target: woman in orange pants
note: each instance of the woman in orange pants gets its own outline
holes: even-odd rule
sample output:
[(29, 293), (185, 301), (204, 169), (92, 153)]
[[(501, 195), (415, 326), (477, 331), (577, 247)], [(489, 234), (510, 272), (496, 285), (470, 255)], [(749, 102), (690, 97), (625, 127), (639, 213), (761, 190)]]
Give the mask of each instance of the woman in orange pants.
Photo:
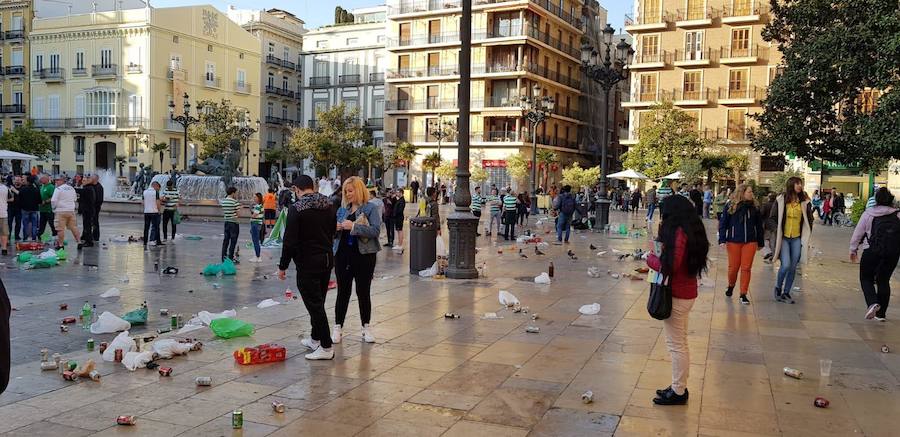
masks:
[(751, 186), (747, 185), (740, 185), (723, 208), (719, 223), (718, 240), (720, 245), (726, 245), (728, 256), (728, 287), (725, 292), (726, 296), (732, 296), (737, 280), (739, 270), (741, 275), (740, 294), (740, 302), (746, 305), (750, 303), (747, 295), (749, 288), (751, 270), (756, 251), (764, 247), (763, 219)]

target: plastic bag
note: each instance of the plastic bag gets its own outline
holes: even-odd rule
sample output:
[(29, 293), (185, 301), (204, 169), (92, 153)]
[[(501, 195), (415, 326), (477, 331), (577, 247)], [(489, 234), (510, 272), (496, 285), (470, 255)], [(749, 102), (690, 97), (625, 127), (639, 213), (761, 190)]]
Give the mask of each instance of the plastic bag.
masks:
[(111, 287), (106, 291), (99, 296), (105, 298), (116, 297), (120, 297), (121, 293), (119, 289), (115, 287)]
[[(207, 311), (199, 311), (197, 319), (204, 325), (210, 325), (213, 320), (218, 319), (229, 317), (234, 317), (238, 314), (236, 312), (233, 308), (232, 310), (227, 310), (220, 313), (211, 313)], [(197, 324), (195, 323), (191, 323), (195, 320), (193, 319), (187, 323), (190, 324)]]
[(128, 322), (132, 325), (142, 325), (146, 323), (148, 315), (148, 309), (142, 306), (142, 307), (136, 309), (125, 314), (122, 319)]
[(55, 266), (59, 264), (58, 260), (55, 256), (49, 257), (42, 257), (33, 257), (25, 267), (28, 269), (36, 269), (49, 268)]
[(252, 335), (254, 331), (254, 326), (251, 324), (237, 319), (227, 318), (214, 319), (210, 324), (210, 328), (216, 336), (227, 339), (232, 338)]
[(57, 259), (60, 261), (65, 261), (67, 258), (67, 253), (64, 248), (62, 248), (57, 251), (56, 252)]
[(579, 308), (579, 312), (584, 315), (597, 315), (600, 311), (600, 305), (597, 303), (593, 303), (588, 305), (584, 305)]
[(57, 253), (53, 249), (49, 249), (37, 255), (38, 260), (39, 259), (47, 259), (56, 258), (58, 259)]
[(237, 271), (235, 265), (233, 261), (229, 259), (225, 259), (221, 265), (221, 271), (223, 275), (235, 275)]
[(197, 235), (190, 235), (183, 238), (190, 241), (197, 241), (202, 240), (202, 237)]
[(278, 305), (281, 303), (276, 301), (272, 299), (266, 299), (258, 303), (257, 308), (263, 309), (261, 308), (267, 308)]
[(194, 343), (181, 343), (173, 339), (161, 339), (153, 342), (152, 346), (153, 352), (159, 355), (159, 358), (166, 359), (170, 359), (177, 355), (184, 355), (193, 348)]
[(181, 213), (177, 210), (176, 209), (173, 215), (173, 223), (176, 225), (181, 224), (182, 220), (182, 218)]
[(182, 328), (176, 332), (177, 335), (181, 335), (190, 332), (204, 328), (204, 326), (202, 325), (191, 324), (187, 324)]
[(534, 282), (537, 284), (550, 284), (551, 280), (548, 273), (544, 272), (534, 278)]
[(498, 297), (500, 304), (508, 307), (511, 306), (520, 305), (519, 300), (511, 293), (505, 290), (500, 290)]
[(439, 257), (447, 257), (447, 250), (443, 240), (441, 236), (437, 236), (436, 239), (436, 256)]
[(113, 362), (115, 358), (115, 349), (122, 349), (124, 353), (135, 351), (137, 349), (134, 340), (129, 337), (129, 331), (124, 331), (116, 336), (109, 344), (107, 348), (102, 355), (102, 360), (109, 362)]
[(203, 269), (202, 274), (205, 276), (216, 276), (222, 272), (222, 264), (210, 263)]
[(20, 263), (25, 263), (29, 262), (33, 258), (33, 254), (30, 252), (23, 252), (18, 254), (17, 261)]
[(101, 314), (96, 322), (92, 323), (90, 329), (91, 333), (96, 334), (111, 333), (121, 331), (127, 331), (132, 326), (129, 322), (107, 311), (106, 311)]
[(123, 357), (122, 363), (128, 370), (133, 371), (139, 368), (145, 368), (150, 361), (153, 361), (153, 353), (149, 351), (143, 352), (126, 352)]
[(427, 269), (422, 270), (418, 273), (420, 277), (432, 277), (436, 275), (438, 271), (438, 265), (437, 260), (432, 266)]
[(589, 267), (587, 271), (588, 276), (592, 278), (599, 278), (601, 274), (599, 268), (597, 267)]

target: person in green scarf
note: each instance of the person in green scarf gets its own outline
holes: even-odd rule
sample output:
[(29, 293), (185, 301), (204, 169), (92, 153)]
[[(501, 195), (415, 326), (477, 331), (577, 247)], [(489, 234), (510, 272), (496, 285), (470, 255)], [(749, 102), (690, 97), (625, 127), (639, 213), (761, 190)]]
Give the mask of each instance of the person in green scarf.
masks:
[(723, 189), (715, 196), (713, 203), (713, 211), (717, 219), (720, 218), (724, 208), (724, 206), (727, 202), (730, 195), (730, 189)]

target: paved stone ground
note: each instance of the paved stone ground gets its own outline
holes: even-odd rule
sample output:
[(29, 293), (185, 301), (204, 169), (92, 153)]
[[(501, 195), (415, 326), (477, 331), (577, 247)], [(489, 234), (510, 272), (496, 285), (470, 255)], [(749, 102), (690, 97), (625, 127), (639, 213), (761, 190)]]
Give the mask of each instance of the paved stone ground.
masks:
[[(277, 250), (265, 251), (265, 264), (241, 264), (236, 277), (205, 279), (197, 273), (207, 263), (217, 260), (221, 242), (220, 223), (187, 223), (179, 231), (205, 237), (145, 252), (136, 244), (109, 243), (107, 248), (88, 249), (62, 266), (42, 271), (18, 271), (6, 258), (2, 276), (17, 309), (12, 318), (14, 364), (10, 389), (0, 397), (0, 432), (4, 435), (231, 435), (229, 412), (238, 408), (244, 412), (244, 435), (576, 436), (596, 435), (896, 435), (900, 397), (900, 354), (879, 352), (883, 343), (900, 352), (900, 323), (864, 322), (856, 268), (844, 261), (849, 230), (817, 227), (813, 240), (815, 256), (797, 279), (796, 306), (772, 302), (773, 268), (756, 259), (749, 307), (724, 296), (726, 261), (724, 251), (713, 247), (711, 267), (690, 319), (691, 370), (689, 406), (653, 407), (652, 391), (670, 383), (670, 368), (661, 324), (645, 314), (646, 282), (614, 277), (588, 278), (586, 268), (597, 265), (603, 272), (626, 273), (642, 265), (634, 261), (617, 261), (612, 251), (644, 247), (645, 240), (585, 233), (573, 234), (571, 246), (551, 246), (545, 256), (536, 256), (528, 246), (524, 260), (506, 244), (480, 237), (478, 261), (486, 263), (486, 277), (469, 281), (422, 279), (406, 275), (406, 256), (382, 250), (373, 287), (375, 345), (360, 343), (358, 313), (352, 301), (345, 338), (332, 362), (307, 362), (297, 334), (308, 331), (308, 317), (299, 300), (260, 311), (254, 304), (265, 298), (280, 298), (288, 285), (271, 277)], [(147, 301), (151, 308), (148, 326), (131, 332), (148, 332), (169, 323), (157, 311), (159, 307), (186, 314), (237, 308), (239, 318), (256, 324), (254, 337), (220, 341), (199, 330), (205, 349), (164, 363), (176, 369), (169, 379), (147, 370), (130, 372), (119, 365), (101, 362), (102, 381), (72, 383), (37, 368), (41, 346), (79, 361), (99, 355), (84, 351), (89, 334), (76, 325), (65, 335), (57, 330), (60, 317), (76, 314), (85, 299), (119, 315)], [(231, 353), (236, 348), (270, 341), (282, 343), (290, 350), (287, 362), (243, 367), (234, 363)], [(104, 236), (140, 233), (139, 218), (103, 217)], [(498, 289), (510, 290), (540, 318), (499, 308)], [(542, 287), (528, 282), (552, 260), (557, 274), (552, 284)], [(598, 316), (580, 316), (578, 307), (596, 301), (602, 306)], [(115, 415), (137, 414), (136, 427), (115, 426)], [(177, 277), (159, 276), (153, 264), (179, 266)], [(819, 377), (819, 358), (834, 360), (830, 378)], [(121, 298), (103, 299), (97, 296), (112, 285), (123, 290)], [(781, 375), (784, 365), (805, 371), (801, 381)], [(213, 387), (194, 388), (195, 376), (212, 376)], [(828, 410), (812, 407), (816, 394), (832, 401)], [(284, 414), (273, 413), (269, 405), (276, 399), (289, 407)], [(581, 393), (592, 389), (595, 402), (583, 405)], [(523, 332), (532, 322), (542, 329), (537, 335)], [(483, 313), (496, 311), (503, 319), (483, 320)], [(462, 314), (460, 319), (443, 319), (447, 311)], [(629, 220), (624, 214), (613, 212), (613, 222)], [(568, 248), (576, 252), (577, 261), (564, 255)], [(61, 313), (58, 303), (68, 303), (71, 309)], [(114, 335), (100, 335), (97, 342), (110, 340)], [(334, 293), (329, 293), (328, 307), (334, 306)]]

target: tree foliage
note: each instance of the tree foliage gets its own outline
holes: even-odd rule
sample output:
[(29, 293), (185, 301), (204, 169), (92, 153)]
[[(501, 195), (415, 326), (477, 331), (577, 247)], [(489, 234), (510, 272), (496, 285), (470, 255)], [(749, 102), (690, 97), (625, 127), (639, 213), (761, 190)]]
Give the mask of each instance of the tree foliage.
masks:
[(788, 179), (792, 177), (796, 177), (803, 178), (803, 173), (798, 169), (793, 167), (789, 167), (782, 172), (776, 173), (771, 180), (770, 186), (773, 191), (779, 191), (783, 190), (786, 185)]
[[(858, 165), (867, 169), (881, 169), (889, 158), (900, 158), (900, 136), (896, 135), (900, 119), (900, 4), (895, 0), (794, 0), (772, 2), (772, 19), (763, 32), (764, 39), (777, 44), (784, 55), (784, 69), (770, 85), (768, 98), (763, 102), (764, 112), (756, 116), (761, 128), (754, 138), (754, 147), (766, 153), (791, 153), (808, 160), (822, 159), (847, 165)], [(865, 105), (867, 96), (874, 100)]]
[(692, 184), (699, 182), (706, 176), (707, 172), (703, 165), (702, 159), (698, 158), (690, 158), (682, 160), (681, 165), (678, 170), (681, 174), (681, 181), (685, 183)]
[(151, 150), (154, 154), (158, 154), (160, 167), (159, 165), (158, 171), (163, 172), (163, 164), (162, 164), (164, 157), (164, 152), (169, 148), (169, 144), (165, 142), (158, 142), (160, 143), (155, 143), (150, 146)]
[(562, 170), (562, 184), (570, 185), (575, 189), (579, 190), (583, 188), (592, 186), (597, 183), (601, 175), (601, 171), (600, 166), (597, 166), (589, 168), (582, 168), (578, 162), (575, 162), (569, 167)]
[(518, 185), (523, 184), (529, 175), (528, 160), (522, 153), (506, 156), (507, 172), (513, 181)]
[(546, 188), (548, 185), (548, 179), (550, 171), (550, 166), (559, 162), (558, 155), (553, 150), (547, 149), (542, 149), (538, 148), (536, 155), (536, 159), (539, 164), (543, 166), (541, 177), (540, 175), (541, 185)]
[(358, 169), (366, 163), (358, 149), (372, 142), (370, 133), (362, 127), (359, 121), (359, 108), (349, 110), (342, 104), (317, 113), (317, 124), (315, 128), (294, 128), (288, 147), (298, 159), (310, 159), (315, 166), (323, 168), (327, 170), (336, 167), (340, 169), (342, 175), (346, 175)]
[(0, 137), (0, 148), (16, 152), (34, 155), (44, 159), (54, 151), (50, 137), (45, 132), (34, 129), (31, 120), (25, 122), (25, 124), (4, 133)]
[(457, 166), (453, 164), (453, 161), (445, 160), (434, 170), (437, 177), (444, 181), (450, 181), (455, 180), (456, 176)]
[(478, 149), (471, 154), (470, 165), (470, 180), (477, 185), (481, 185), (489, 179), (489, 172), (483, 168), (482, 162), (484, 158), (484, 153), (483, 149)]
[(696, 120), (683, 111), (674, 107), (671, 101), (660, 103), (652, 108), (651, 121), (639, 129), (639, 141), (637, 145), (633, 146), (624, 154), (623, 163), (624, 167), (638, 171), (654, 179), (667, 175), (676, 171), (681, 167), (683, 160), (699, 158), (704, 149), (713, 145), (710, 141), (699, 138), (695, 130)]
[(190, 129), (190, 139), (201, 143), (200, 158), (205, 159), (209, 157), (223, 154), (228, 150), (231, 140), (240, 138), (240, 124), (244, 122), (246, 114), (246, 110), (233, 106), (227, 99), (223, 99), (219, 102), (205, 100), (197, 103), (197, 108), (200, 115), (200, 123), (192, 125)]
[(432, 152), (427, 155), (423, 158), (422, 165), (423, 169), (427, 171), (433, 171), (442, 164), (442, 160), (440, 154), (437, 152)]

